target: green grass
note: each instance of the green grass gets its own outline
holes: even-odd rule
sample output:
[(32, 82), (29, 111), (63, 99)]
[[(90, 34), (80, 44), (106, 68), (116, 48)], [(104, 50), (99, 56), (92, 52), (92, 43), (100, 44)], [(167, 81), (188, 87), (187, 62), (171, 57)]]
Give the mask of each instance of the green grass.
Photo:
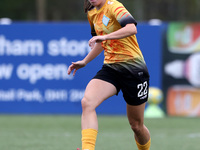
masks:
[[(66, 115), (60, 116), (20, 116), (4, 115), (0, 115), (0, 150), (76, 150), (76, 148), (81, 146), (81, 137), (80, 116), (70, 116)], [(145, 124), (149, 129), (151, 133), (152, 143), (151, 150), (199, 150), (200, 148), (199, 144), (200, 138), (200, 118), (168, 118), (170, 117), (162, 119), (145, 119)], [(99, 132), (97, 142), (96, 150), (137, 150), (136, 146), (134, 141), (133, 134), (129, 126), (126, 116), (99, 116)]]

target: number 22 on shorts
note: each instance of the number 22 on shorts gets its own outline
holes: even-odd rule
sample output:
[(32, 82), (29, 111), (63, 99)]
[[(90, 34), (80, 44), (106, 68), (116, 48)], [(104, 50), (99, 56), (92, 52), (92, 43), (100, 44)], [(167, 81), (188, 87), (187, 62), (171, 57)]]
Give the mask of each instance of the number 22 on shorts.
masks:
[(139, 91), (137, 95), (140, 99), (143, 99), (147, 97), (147, 92), (148, 94), (147, 88), (148, 90), (148, 85), (147, 81), (144, 82), (137, 85), (137, 89), (139, 89)]

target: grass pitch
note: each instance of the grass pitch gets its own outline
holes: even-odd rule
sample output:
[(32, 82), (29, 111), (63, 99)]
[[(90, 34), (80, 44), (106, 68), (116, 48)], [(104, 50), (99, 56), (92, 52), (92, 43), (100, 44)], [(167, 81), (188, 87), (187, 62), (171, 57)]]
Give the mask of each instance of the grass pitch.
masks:
[[(59, 116), (54, 115), (50, 116), (41, 115), (35, 116), (30, 115), (24, 116), (0, 115), (0, 150), (76, 150), (76, 148), (81, 147), (81, 135), (80, 116), (71, 116), (67, 115)], [(151, 133), (152, 143), (151, 150), (199, 150), (200, 148), (199, 144), (200, 138), (200, 118), (173, 118), (167, 117), (162, 119), (145, 119), (145, 124), (149, 129)], [(100, 114), (99, 119), (99, 134), (98, 134), (96, 150), (137, 150), (133, 136), (133, 133), (130, 128), (126, 116), (101, 116)]]

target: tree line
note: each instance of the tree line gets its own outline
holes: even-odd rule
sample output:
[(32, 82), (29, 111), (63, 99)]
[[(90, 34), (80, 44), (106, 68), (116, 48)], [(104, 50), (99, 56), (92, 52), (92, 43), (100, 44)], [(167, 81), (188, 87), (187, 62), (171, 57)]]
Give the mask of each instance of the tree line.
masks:
[[(0, 18), (9, 18), (15, 21), (83, 21), (87, 20), (86, 14), (83, 11), (83, 6), (84, 0), (76, 0), (78, 1), (70, 0), (0, 0)], [(135, 18), (139, 21), (147, 21), (151, 19), (159, 19), (165, 21), (200, 21), (199, 13), (200, 15), (200, 0), (118, 0), (124, 4), (124, 5)]]

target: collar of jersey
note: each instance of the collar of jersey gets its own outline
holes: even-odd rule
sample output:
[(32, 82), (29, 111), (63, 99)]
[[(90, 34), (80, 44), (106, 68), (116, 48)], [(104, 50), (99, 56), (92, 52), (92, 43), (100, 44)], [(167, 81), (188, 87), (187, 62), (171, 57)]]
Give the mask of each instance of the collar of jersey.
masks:
[(106, 0), (105, 4), (98, 10), (95, 8), (97, 13), (99, 13), (104, 9), (108, 2), (108, 0)]

